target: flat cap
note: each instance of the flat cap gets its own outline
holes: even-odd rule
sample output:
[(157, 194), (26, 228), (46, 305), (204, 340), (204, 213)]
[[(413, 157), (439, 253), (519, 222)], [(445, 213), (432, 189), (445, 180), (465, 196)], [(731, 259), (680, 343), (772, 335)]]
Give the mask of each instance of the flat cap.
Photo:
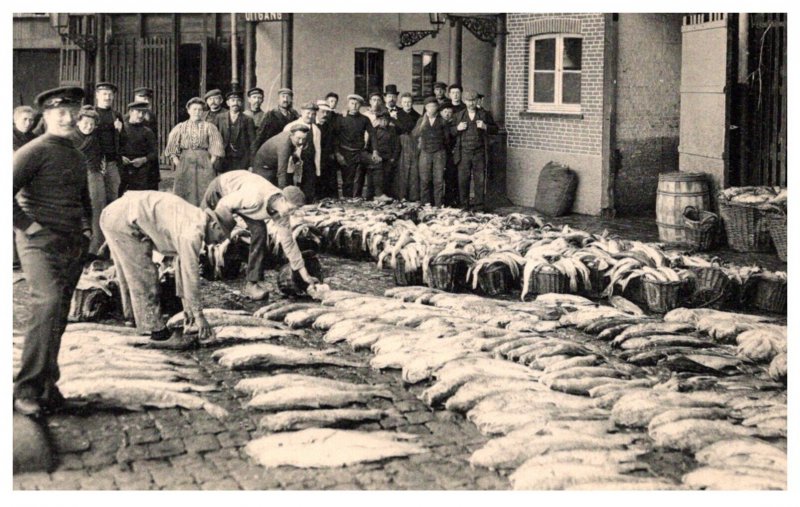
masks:
[(43, 91), (35, 99), (35, 103), (40, 110), (55, 108), (61, 106), (80, 106), (85, 94), (83, 89), (79, 87), (61, 87)]
[(318, 100), (316, 103), (317, 106), (319, 111), (333, 111), (333, 109), (329, 106), (325, 100)]
[(440, 82), (436, 82), (433, 87), (434, 89), (439, 88), (444, 89), (442, 90), (447, 90), (447, 84), (443, 82), (439, 81)]
[(299, 208), (305, 204), (305, 195), (299, 187), (292, 185), (284, 187), (281, 192), (287, 200)]
[(149, 103), (142, 101), (133, 101), (127, 105), (127, 109), (129, 110), (133, 109), (144, 110), (151, 108), (150, 107)]
[(244, 94), (240, 91), (238, 90), (234, 90), (229, 92), (225, 95), (226, 100), (230, 99), (231, 98), (237, 98), (242, 99)]
[(144, 96), (151, 97), (154, 95), (154, 91), (152, 88), (146, 87), (139, 87), (133, 90), (134, 96)]
[(440, 110), (448, 109), (452, 109), (455, 107), (454, 106), (450, 100), (446, 100), (439, 104)]
[(192, 97), (194, 98), (189, 99), (186, 104), (186, 106), (187, 110), (191, 105), (197, 104), (201, 105), (205, 110), (207, 108), (207, 104), (201, 98), (197, 97)]
[(305, 110), (318, 111), (319, 109), (318, 105), (314, 102), (313, 101), (309, 101), (309, 102), (303, 104), (300, 109)]
[(235, 221), (231, 211), (226, 207), (222, 206), (218, 206), (214, 211), (207, 207), (204, 211), (209, 217), (218, 224), (225, 234), (225, 235), (229, 237), (235, 225)]
[(247, 95), (248, 97), (253, 95), (256, 94), (264, 95), (264, 93), (263, 89), (256, 87), (254, 87), (247, 91)]
[(115, 94), (118, 90), (118, 88), (115, 84), (108, 82), (98, 82), (95, 86), (95, 90), (99, 90), (108, 89), (114, 92)]
[(291, 89), (287, 88), (282, 88), (278, 90), (277, 95), (286, 94), (293, 96), (293, 92)]
[(436, 98), (432, 96), (429, 97), (427, 97), (424, 101), (424, 105), (431, 103), (437, 104), (438, 107), (438, 102)]
[(78, 115), (78, 118), (85, 117), (94, 118), (95, 120), (99, 119), (99, 115), (93, 105), (85, 105), (80, 108)]
[(221, 90), (217, 89), (213, 89), (209, 91), (204, 95), (204, 99), (208, 99), (217, 96), (222, 96), (222, 94)]
[(347, 97), (348, 100), (357, 100), (363, 103), (364, 101), (363, 97), (357, 94), (349, 94)]
[(383, 98), (383, 94), (378, 90), (373, 90), (369, 95), (369, 99), (370, 99), (375, 96), (376, 96), (382, 99)]
[(477, 92), (473, 90), (468, 90), (463, 93), (462, 99), (463, 97), (463, 100), (475, 100), (479, 97), (478, 96)]
[(294, 133), (299, 131), (302, 132), (306, 132), (306, 133), (310, 131), (309, 127), (306, 125), (301, 123), (297, 123), (292, 125), (289, 129), (291, 133)]

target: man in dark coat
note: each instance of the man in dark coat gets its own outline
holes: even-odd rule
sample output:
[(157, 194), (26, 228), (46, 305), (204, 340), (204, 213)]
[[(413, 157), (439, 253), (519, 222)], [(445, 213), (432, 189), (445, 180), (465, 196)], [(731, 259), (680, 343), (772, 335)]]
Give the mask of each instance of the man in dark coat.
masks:
[(24, 146), (13, 155), (13, 222), (18, 250), (26, 280), (30, 288), (29, 318), (27, 323), (20, 368), (14, 379), (14, 411), (31, 416), (39, 415), (43, 409), (54, 409), (63, 404), (64, 399), (56, 386), (60, 376), (58, 360), (61, 337), (66, 327), (72, 295), (82, 272), (82, 263), (91, 235), (91, 206), (88, 192), (85, 159), (69, 138), (75, 127), (75, 119), (85, 92), (79, 87), (67, 87), (45, 91), (35, 99), (47, 126), (47, 133)]
[[(143, 116), (142, 124), (153, 132), (158, 147), (159, 137), (158, 120), (153, 110), (153, 100), (154, 92), (152, 88), (146, 87), (139, 87), (133, 90), (134, 96), (133, 102), (146, 102), (149, 106)], [(148, 164), (148, 190), (158, 190), (160, 179), (160, 163), (157, 158), (156, 160)]]
[(262, 122), (256, 134), (255, 147), (255, 152), (270, 138), (282, 132), (287, 124), (299, 119), (299, 113), (292, 108), (293, 100), (293, 93), (291, 89), (283, 88), (278, 91), (278, 106), (266, 113)]
[[(458, 166), (459, 205), (465, 208), (471, 207), (480, 208), (484, 205), (486, 174), (488, 162), (490, 135), (497, 133), (498, 128), (491, 114), (487, 110), (477, 108), (477, 93), (470, 90), (464, 94), (466, 109), (454, 115), (451, 133), (455, 138), (455, 144), (453, 149), (454, 161)], [(474, 202), (470, 203), (470, 181), (472, 181), (472, 191), (475, 197)]]
[(444, 175), (450, 132), (438, 110), (438, 102), (435, 97), (430, 97), (425, 100), (425, 113), (419, 120), (412, 134), (419, 140), (420, 151), (419, 162), (420, 200), (423, 202), (433, 204), (437, 207), (443, 205), (444, 191)]
[(262, 89), (257, 87), (254, 87), (247, 91), (248, 107), (245, 109), (244, 114), (252, 119), (257, 130), (259, 128), (264, 117), (265, 113), (261, 108), (264, 100), (264, 93)]
[(434, 84), (433, 91), (435, 97), (440, 107), (444, 102), (450, 100), (447, 96), (447, 84), (443, 82), (439, 81)]
[(467, 108), (462, 100), (462, 96), (463, 90), (460, 84), (453, 84), (448, 87), (448, 95), (449, 99), (453, 106), (453, 110), (454, 114), (459, 112)]
[(103, 154), (102, 169), (106, 191), (106, 205), (118, 197), (120, 184), (121, 162), (120, 147), (125, 144), (124, 117), (113, 108), (115, 98), (117, 91), (116, 85), (108, 82), (101, 82), (96, 84), (95, 99), (95, 108), (98, 115), (98, 119), (95, 134), (98, 139)]
[(366, 165), (365, 150), (368, 144), (369, 132), (373, 129), (369, 118), (360, 112), (360, 108), (364, 101), (362, 97), (356, 94), (352, 94), (348, 97), (348, 111), (341, 116), (336, 118), (336, 158), (342, 170), (342, 191), (343, 197), (360, 197), (363, 188)]
[(320, 177), (317, 186), (317, 197), (321, 199), (326, 198), (339, 198), (337, 172), (339, 167), (335, 156), (335, 119), (334, 112), (325, 100), (317, 101), (318, 110), (315, 119), (316, 124), (319, 129), (321, 138), (320, 145), (321, 152), (319, 157), (320, 163)]
[(254, 152), (255, 126), (251, 118), (242, 113), (242, 93), (238, 91), (231, 91), (226, 96), (226, 101), (228, 108), (227, 112), (216, 117), (214, 123), (220, 133), (225, 149), (225, 157), (218, 161), (218, 167), (215, 173), (220, 174), (231, 170), (246, 169), (252, 167), (252, 156)]
[(155, 135), (151, 129), (144, 125), (144, 117), (150, 106), (147, 102), (133, 102), (128, 105), (128, 119), (125, 125), (126, 133), (125, 143), (119, 148), (122, 158), (122, 165), (120, 191), (120, 195), (130, 190), (149, 190), (151, 181), (150, 171), (153, 163), (158, 161), (158, 147)]
[(204, 99), (208, 107), (205, 117), (205, 121), (212, 123), (214, 123), (217, 116), (224, 114), (227, 110), (223, 104), (223, 98), (221, 90), (217, 89), (213, 89), (204, 94)]
[[(447, 206), (458, 206), (459, 199), (458, 186), (458, 171), (454, 161), (453, 150), (455, 142), (455, 138), (450, 135), (447, 145), (447, 154), (444, 175), (445, 190), (444, 197), (444, 204)], [(452, 103), (448, 100), (443, 103), (440, 108), (440, 114), (449, 130), (453, 125), (453, 117), (454, 113)]]
[[(304, 152), (308, 152), (308, 136), (311, 128), (303, 124), (295, 124), (287, 131), (282, 132), (271, 138), (260, 147), (253, 160), (253, 172), (263, 177), (281, 189), (292, 184), (293, 174), (299, 170), (302, 174), (303, 161), (309, 158)], [(313, 165), (313, 154), (311, 154), (311, 162)]]

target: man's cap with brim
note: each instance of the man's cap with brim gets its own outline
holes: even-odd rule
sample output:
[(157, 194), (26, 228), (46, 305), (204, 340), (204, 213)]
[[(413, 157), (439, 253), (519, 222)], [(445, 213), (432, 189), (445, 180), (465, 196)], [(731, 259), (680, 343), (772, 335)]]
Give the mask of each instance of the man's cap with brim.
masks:
[(440, 82), (436, 82), (433, 87), (434, 89), (439, 88), (444, 89), (442, 90), (447, 90), (447, 84), (443, 82), (439, 81)]
[(118, 87), (114, 84), (110, 82), (98, 82), (95, 86), (95, 90), (97, 91), (107, 89), (112, 91), (115, 93), (118, 91)]
[(85, 95), (83, 88), (79, 87), (60, 87), (44, 91), (35, 97), (35, 103), (40, 110), (50, 109), (65, 106), (71, 106), (76, 107), (80, 106)]
[(134, 88), (133, 94), (134, 92), (134, 96), (140, 96), (153, 97), (154, 93), (154, 89), (147, 87), (139, 87), (135, 89)]
[(314, 102), (307, 102), (302, 105), (300, 109), (303, 110), (318, 111), (319, 109), (318, 105)]
[(207, 107), (207, 105), (204, 100), (198, 97), (193, 97), (187, 101), (186, 106), (187, 109), (191, 106), (195, 104), (201, 105), (205, 110)]
[(333, 111), (333, 109), (329, 106), (325, 100), (318, 100), (316, 103), (317, 106), (319, 111)]
[(451, 101), (447, 100), (439, 104), (439, 109), (441, 110), (448, 109), (452, 109), (455, 107), (454, 106)]
[(248, 97), (253, 95), (256, 94), (264, 95), (264, 91), (260, 88), (256, 87), (254, 87), (249, 90), (248, 89), (247, 95)]
[(348, 100), (357, 100), (362, 103), (364, 102), (364, 98), (361, 96), (357, 94), (349, 94), (347, 97)]
[(128, 104), (127, 107), (128, 110), (146, 110), (150, 108), (150, 104), (146, 102), (140, 101), (135, 101)]
[(225, 235), (229, 237), (235, 225), (235, 221), (231, 211), (227, 208), (223, 206), (218, 206), (214, 211), (207, 207), (204, 211), (211, 219), (217, 223), (225, 234)]
[(85, 117), (92, 118), (96, 120), (99, 119), (99, 115), (93, 105), (85, 105), (80, 108), (78, 115), (78, 118)]
[(291, 126), (289, 130), (292, 134), (299, 131), (308, 133), (310, 130), (308, 126), (304, 124), (298, 123), (296, 123)]
[(476, 91), (472, 90), (468, 90), (464, 92), (462, 96), (463, 100), (477, 100), (478, 98), (478, 94)]
[(287, 88), (282, 88), (278, 90), (278, 95), (285, 94), (289, 94), (287, 95), (293, 96), (293, 92), (291, 89)]
[(204, 96), (204, 99), (208, 100), (207, 99), (218, 96), (222, 97), (222, 93), (221, 90), (217, 89), (211, 89), (213, 90), (209, 90)]
[(382, 99), (383, 98), (383, 94), (380, 91), (376, 90), (374, 91), (372, 91), (369, 95), (369, 99), (371, 99), (373, 97), (378, 97)]
[(427, 105), (431, 103), (439, 105), (437, 104), (439, 104), (437, 99), (435, 97), (431, 96), (432, 97), (427, 97), (424, 102), (424, 105)]
[(243, 93), (238, 90), (234, 90), (229, 92), (225, 95), (225, 99), (227, 100), (231, 98), (236, 98), (243, 99)]
[(291, 203), (298, 207), (305, 205), (306, 198), (304, 193), (300, 188), (296, 186), (291, 185), (282, 189), (282, 193), (287, 200)]

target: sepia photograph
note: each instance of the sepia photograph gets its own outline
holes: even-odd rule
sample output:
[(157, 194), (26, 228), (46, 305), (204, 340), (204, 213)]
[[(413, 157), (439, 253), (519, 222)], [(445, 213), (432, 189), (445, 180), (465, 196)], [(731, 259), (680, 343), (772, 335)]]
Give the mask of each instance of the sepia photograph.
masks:
[[(481, 4), (498, 12), (414, 12), (189, 12), (173, 1), (172, 12), (78, 12), (10, 13), (13, 132), (13, 266), (6, 326), (13, 378), (13, 413), (4, 416), (13, 435), (13, 469), (6, 472), (13, 494), (30, 491), (504, 491), (684, 491), (706, 503), (705, 491), (780, 490), (775, 503), (787, 502), (788, 476), (787, 12), (617, 12), (619, 5), (596, 1), (583, 11), (546, 13), (541, 3)], [(436, 9), (472, 10), (472, 3), (441, 2)], [(249, 9), (296, 5), (252, 2)], [(89, 7), (67, 2), (62, 11)]]

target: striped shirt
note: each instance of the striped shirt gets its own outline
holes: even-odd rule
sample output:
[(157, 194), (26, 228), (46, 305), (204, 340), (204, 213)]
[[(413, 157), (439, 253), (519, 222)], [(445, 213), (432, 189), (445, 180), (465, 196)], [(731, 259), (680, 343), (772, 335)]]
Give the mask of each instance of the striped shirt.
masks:
[(185, 150), (207, 150), (212, 156), (221, 157), (225, 156), (225, 151), (221, 135), (218, 130), (213, 124), (204, 121), (196, 122), (189, 120), (177, 124), (169, 134), (167, 145), (164, 152), (165, 156), (170, 158), (174, 156), (180, 157), (181, 152)]

